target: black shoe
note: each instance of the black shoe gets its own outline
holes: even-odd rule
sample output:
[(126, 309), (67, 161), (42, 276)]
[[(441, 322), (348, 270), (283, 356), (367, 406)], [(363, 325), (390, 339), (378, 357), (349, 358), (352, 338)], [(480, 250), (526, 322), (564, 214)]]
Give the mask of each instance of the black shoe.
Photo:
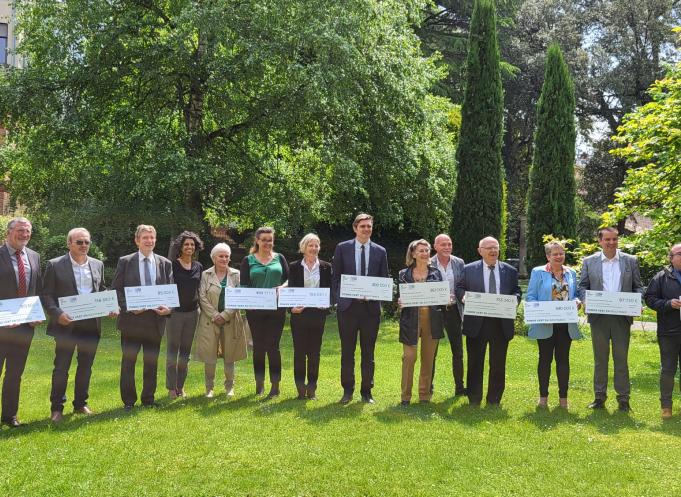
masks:
[(2, 424), (5, 424), (11, 428), (17, 428), (22, 426), (22, 425), (15, 415), (13, 417), (6, 419), (2, 421)]
[(352, 397), (353, 397), (352, 393), (344, 393), (344, 394), (340, 400), (339, 403), (343, 405), (346, 405), (352, 401)]
[(627, 413), (631, 411), (631, 407), (630, 406), (629, 401), (619, 401), (618, 404), (618, 410), (621, 412)]
[(456, 397), (463, 396), (467, 395), (467, 389), (463, 387), (459, 387), (461, 388), (456, 388), (455, 391), (454, 396)]
[(408, 400), (403, 400), (400, 402), (400, 406), (402, 407), (406, 407), (410, 405), (410, 401)]
[(370, 404), (375, 404), (375, 401), (370, 393), (368, 394), (362, 394), (361, 399), (362, 397), (362, 402)]
[(134, 408), (134, 404), (127, 404), (122, 408), (126, 411), (130, 411)]
[(605, 409), (605, 400), (601, 399), (596, 399), (586, 407), (590, 409)]
[(158, 408), (159, 406), (159, 404), (155, 402), (150, 402), (152, 403), (144, 403), (143, 402), (142, 407), (147, 408)]

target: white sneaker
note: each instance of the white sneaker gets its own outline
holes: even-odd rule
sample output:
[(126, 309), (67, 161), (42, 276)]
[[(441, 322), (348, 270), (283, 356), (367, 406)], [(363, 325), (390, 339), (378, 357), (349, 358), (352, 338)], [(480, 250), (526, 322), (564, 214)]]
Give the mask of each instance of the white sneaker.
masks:
[(206, 398), (214, 398), (214, 391), (211, 389), (206, 392)]

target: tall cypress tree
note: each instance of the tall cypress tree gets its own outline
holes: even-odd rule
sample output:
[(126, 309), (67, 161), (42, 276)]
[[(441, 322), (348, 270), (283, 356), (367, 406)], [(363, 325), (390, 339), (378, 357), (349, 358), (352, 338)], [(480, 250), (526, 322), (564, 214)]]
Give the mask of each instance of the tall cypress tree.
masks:
[(528, 193), (528, 261), (533, 265), (545, 264), (546, 260), (543, 245), (543, 236), (549, 234), (562, 238), (573, 238), (576, 232), (576, 213), (575, 200), (576, 186), (574, 172), (576, 134), (574, 113), (575, 107), (574, 86), (560, 48), (557, 44), (551, 44), (548, 49), (546, 61), (545, 77), (540, 97), (537, 106), (537, 127), (534, 140), (534, 153), (532, 166), (530, 172), (530, 185)]
[(462, 121), (456, 156), (458, 164), (458, 186), (453, 208), (452, 231), (454, 239), (455, 251), (467, 261), (478, 259), (477, 247), (480, 239), (488, 235), (500, 238), (502, 231), (502, 188), (504, 173), (501, 153), (503, 128), (503, 90), (500, 72), (500, 59), (496, 28), (495, 0), (476, 0), (472, 14), (467, 61), (467, 76), (462, 113)]

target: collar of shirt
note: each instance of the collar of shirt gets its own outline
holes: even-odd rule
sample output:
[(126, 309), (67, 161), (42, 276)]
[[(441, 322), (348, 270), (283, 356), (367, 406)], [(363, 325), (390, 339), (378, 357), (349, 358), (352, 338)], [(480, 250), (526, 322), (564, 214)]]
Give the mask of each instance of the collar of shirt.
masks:
[(680, 270), (673, 268), (672, 269), (672, 274), (681, 284), (681, 270)]
[(78, 263), (75, 259), (74, 260), (72, 256), (69, 252), (69, 257), (71, 261), (72, 266), (75, 267), (81, 268), (87, 266), (88, 264), (88, 262), (87, 257), (83, 264)]
[(358, 239), (356, 237), (355, 239), (355, 249), (359, 251), (360, 249), (361, 251), (361, 246), (364, 245), (365, 246), (365, 250), (368, 250), (370, 247), (371, 240), (370, 239), (365, 243), (364, 244), (360, 243)]
[[(9, 244), (9, 242), (6, 242), (5, 245), (11, 257), (12, 256), (16, 256), (17, 249), (16, 249)], [(23, 247), (20, 251), (20, 252), (22, 256), (26, 256), (26, 252), (24, 248)]]
[(620, 252), (617, 248), (615, 256), (611, 259), (607, 258), (607, 256), (601, 250), (601, 261), (606, 262), (618, 262), (620, 257)]
[(320, 264), (318, 257), (315, 261), (311, 268), (307, 265), (307, 262), (303, 259), (302, 263), (304, 270), (304, 271), (312, 273), (313, 272), (319, 268)]
[(152, 252), (147, 256), (146, 256), (140, 251), (138, 251), (138, 254), (140, 262), (141, 264), (145, 257), (148, 257), (150, 261), (150, 262), (154, 261), (154, 253)]

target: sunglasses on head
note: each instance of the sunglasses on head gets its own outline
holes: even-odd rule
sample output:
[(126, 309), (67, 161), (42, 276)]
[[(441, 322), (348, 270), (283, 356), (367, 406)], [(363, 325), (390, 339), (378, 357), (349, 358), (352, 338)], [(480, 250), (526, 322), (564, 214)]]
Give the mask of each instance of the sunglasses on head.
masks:
[(85, 245), (90, 245), (91, 242), (88, 240), (76, 240), (75, 243), (80, 246)]

